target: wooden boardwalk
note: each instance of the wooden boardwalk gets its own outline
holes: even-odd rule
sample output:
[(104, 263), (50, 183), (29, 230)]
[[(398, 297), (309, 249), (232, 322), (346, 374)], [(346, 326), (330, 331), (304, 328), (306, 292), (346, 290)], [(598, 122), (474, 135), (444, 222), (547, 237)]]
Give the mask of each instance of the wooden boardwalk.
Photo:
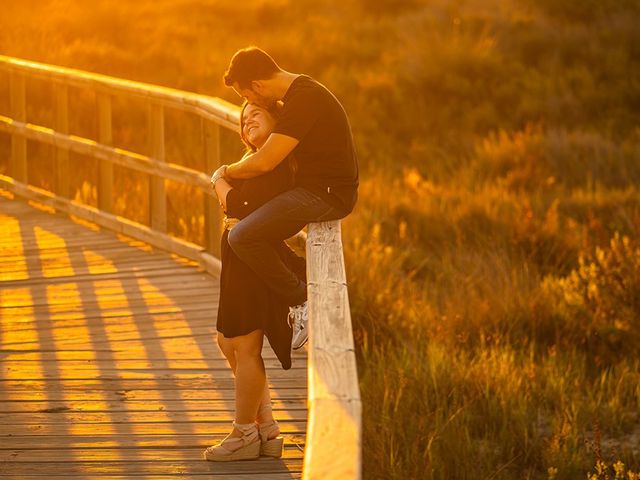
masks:
[(215, 324), (218, 295), (218, 280), (200, 270), (194, 262), (155, 249), (146, 244), (14, 198), (0, 189), (0, 479), (50, 478), (55, 479), (157, 479), (174, 478), (287, 479), (301, 477), (306, 423), (307, 353), (295, 353), (292, 370), (284, 371), (266, 343), (263, 353), (274, 400), (274, 411), (285, 436), (285, 454), (281, 460), (262, 458), (255, 461), (213, 463), (202, 460), (202, 449), (227, 435), (233, 415), (233, 379), (227, 364), (217, 346)]

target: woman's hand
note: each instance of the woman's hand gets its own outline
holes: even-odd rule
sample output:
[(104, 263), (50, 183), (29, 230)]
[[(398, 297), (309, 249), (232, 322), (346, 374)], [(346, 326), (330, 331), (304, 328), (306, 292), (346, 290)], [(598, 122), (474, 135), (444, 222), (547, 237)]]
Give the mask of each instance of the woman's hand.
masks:
[(228, 165), (222, 165), (215, 171), (211, 177), (211, 183), (213, 188), (215, 188), (215, 184), (219, 179), (223, 178), (226, 172), (227, 166)]
[(220, 205), (226, 212), (226, 197), (228, 193), (232, 188), (230, 184), (226, 180), (224, 176), (226, 171), (227, 165), (221, 165), (213, 174), (211, 178), (211, 182), (212, 186), (215, 190)]

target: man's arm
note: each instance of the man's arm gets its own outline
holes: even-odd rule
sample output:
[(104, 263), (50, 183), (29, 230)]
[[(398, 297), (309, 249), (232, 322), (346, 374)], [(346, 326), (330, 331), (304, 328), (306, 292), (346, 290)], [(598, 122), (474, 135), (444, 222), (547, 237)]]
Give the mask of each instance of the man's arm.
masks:
[(272, 133), (262, 147), (256, 152), (252, 154), (246, 155), (239, 161), (228, 166), (225, 172), (225, 176), (230, 178), (241, 179), (252, 178), (268, 172), (272, 170), (287, 157), (288, 154), (296, 147), (299, 142), (297, 139), (282, 134)]

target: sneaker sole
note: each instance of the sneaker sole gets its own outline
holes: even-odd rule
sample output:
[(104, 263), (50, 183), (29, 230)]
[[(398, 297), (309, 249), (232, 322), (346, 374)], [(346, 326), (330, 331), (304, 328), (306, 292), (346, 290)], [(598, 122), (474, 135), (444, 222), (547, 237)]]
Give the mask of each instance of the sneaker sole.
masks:
[(293, 350), (297, 350), (301, 348), (307, 343), (308, 339), (308, 336), (303, 342), (303, 343), (298, 346), (292, 346)]

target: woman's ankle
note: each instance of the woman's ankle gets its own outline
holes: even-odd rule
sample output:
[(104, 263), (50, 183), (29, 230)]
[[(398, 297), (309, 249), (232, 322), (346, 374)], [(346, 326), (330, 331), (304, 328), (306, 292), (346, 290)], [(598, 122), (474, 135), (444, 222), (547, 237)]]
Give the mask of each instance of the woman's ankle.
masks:
[(281, 434), (280, 429), (278, 423), (274, 420), (262, 424), (258, 424), (258, 427), (261, 439), (264, 441), (270, 440), (276, 438)]
[(270, 410), (267, 414), (261, 415), (259, 414), (256, 418), (256, 422), (259, 424), (265, 424), (275, 420), (271, 411)]
[(275, 420), (273, 416), (272, 406), (270, 402), (269, 403), (261, 404), (258, 410), (256, 418), (256, 422), (259, 424), (263, 424), (268, 423)]

